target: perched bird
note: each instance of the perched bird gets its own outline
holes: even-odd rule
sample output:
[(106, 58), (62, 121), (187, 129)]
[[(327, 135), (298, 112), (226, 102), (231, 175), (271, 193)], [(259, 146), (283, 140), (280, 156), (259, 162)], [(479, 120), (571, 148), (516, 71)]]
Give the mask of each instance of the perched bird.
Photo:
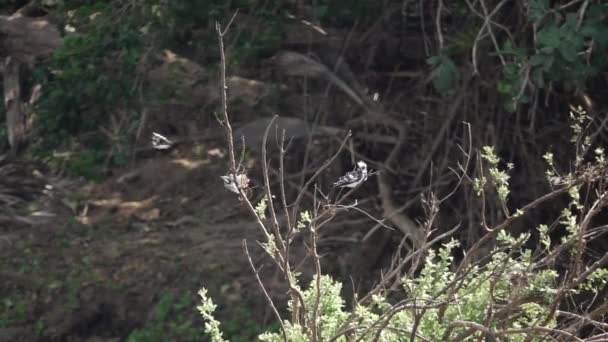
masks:
[(220, 176), (224, 183), (224, 187), (228, 190), (234, 193), (239, 194), (239, 189), (244, 191), (248, 189), (250, 180), (245, 173), (236, 174), (236, 178), (233, 174), (229, 174), (224, 176)]
[(158, 133), (154, 132), (152, 133), (152, 137), (151, 139), (153, 148), (159, 150), (167, 150), (173, 147), (174, 143), (170, 140), (164, 136)]
[(358, 186), (362, 183), (367, 180), (368, 176), (367, 164), (362, 161), (358, 161), (355, 169), (347, 173), (339, 178), (333, 185), (335, 187), (343, 187), (354, 188)]

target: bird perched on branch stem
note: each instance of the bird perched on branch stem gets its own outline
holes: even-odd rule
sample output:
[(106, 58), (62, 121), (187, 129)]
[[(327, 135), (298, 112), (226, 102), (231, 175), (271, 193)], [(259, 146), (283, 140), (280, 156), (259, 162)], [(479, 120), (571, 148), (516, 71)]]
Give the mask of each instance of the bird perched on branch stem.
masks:
[(220, 176), (224, 183), (224, 187), (228, 190), (234, 193), (239, 194), (239, 189), (246, 191), (249, 187), (250, 180), (245, 173), (241, 173), (236, 175), (230, 174), (224, 176)]
[(368, 175), (367, 164), (362, 161), (358, 161), (355, 169), (347, 173), (339, 178), (333, 185), (335, 187), (343, 187), (354, 188), (358, 186), (368, 179)]

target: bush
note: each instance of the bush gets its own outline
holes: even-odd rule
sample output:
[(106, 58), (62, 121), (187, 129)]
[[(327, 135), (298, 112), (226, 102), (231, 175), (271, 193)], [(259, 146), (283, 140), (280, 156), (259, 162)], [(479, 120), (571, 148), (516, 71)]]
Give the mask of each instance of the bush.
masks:
[[(105, 160), (114, 161), (113, 146), (120, 142), (122, 151), (131, 143), (142, 107), (146, 102), (167, 98), (169, 94), (159, 94), (157, 85), (145, 85), (146, 58), (167, 47), (179, 50), (184, 48), (193, 49), (215, 45), (215, 36), (207, 34), (211, 31), (211, 20), (230, 15), (233, 8), (241, 8), (242, 12), (247, 11), (262, 22), (256, 30), (245, 29), (237, 38), (234, 62), (246, 63), (256, 59), (269, 50), (278, 42), (281, 31), (282, 16), (275, 15), (280, 9), (280, 3), (269, 3), (264, 6), (257, 2), (237, 1), (230, 8), (222, 1), (165, 1), (153, 0), (141, 2), (123, 1), (64, 1), (56, 12), (68, 31), (63, 46), (56, 51), (48, 63), (36, 71), (38, 81), (46, 84), (36, 109), (36, 121), (37, 135), (41, 138), (36, 141), (35, 154), (46, 159), (52, 159), (54, 149), (75, 150), (76, 156), (69, 161), (69, 170), (76, 170), (75, 174), (88, 177), (103, 168), (92, 162), (90, 156), (111, 155), (94, 159), (100, 163)], [(112, 137), (101, 131), (100, 126), (112, 131)], [(203, 32), (202, 36), (193, 37), (193, 31)], [(82, 172), (82, 164), (92, 165)]]
[[(480, 177), (471, 180), (471, 184), (482, 202), (496, 199), (501, 205), (505, 219), (490, 228), (483, 205), (480, 223), (487, 233), (465, 250), (462, 259), (456, 262), (454, 255), (459, 243), (453, 239), (436, 249), (435, 244), (456, 232), (457, 227), (429, 240), (435, 230), (434, 218), (444, 200), (427, 193), (422, 200), (429, 218), (421, 227), (427, 240), (413, 248), (407, 256), (398, 258), (363, 298), (355, 300), (352, 308), (346, 308), (341, 297), (341, 284), (322, 272), (317, 247), (317, 231), (334, 217), (348, 193), (332, 202), (320, 192), (315, 197), (326, 201), (310, 210), (303, 210), (299, 207), (303, 192), (311, 186), (315, 179), (339, 154), (347, 141), (348, 135), (334, 156), (324, 163), (312, 178), (308, 180), (295, 200), (286, 200), (283, 186), (278, 198), (273, 195), (268, 178), (268, 162), (264, 152), (261, 160), (265, 177), (265, 197), (255, 207), (244, 194), (244, 189), (238, 190), (240, 198), (256, 222), (264, 238), (261, 244), (266, 254), (274, 261), (289, 289), (289, 319), (282, 319), (276, 305), (265, 289), (244, 242), (244, 250), (280, 326), (279, 331), (269, 331), (258, 336), (261, 341), (446, 341), (476, 340), (543, 341), (549, 339), (575, 340), (584, 334), (593, 335), (594, 330), (584, 330), (587, 325), (601, 327), (602, 310), (587, 312), (568, 311), (566, 304), (582, 293), (594, 294), (608, 283), (608, 270), (600, 268), (608, 262), (608, 253), (588, 266), (583, 256), (588, 242), (607, 231), (605, 226), (590, 226), (601, 209), (608, 205), (608, 184), (602, 180), (608, 176), (608, 165), (603, 148), (596, 148), (594, 160), (584, 161), (583, 157), (591, 148), (591, 140), (586, 135), (585, 128), (589, 118), (580, 108), (571, 112), (576, 154), (573, 172), (559, 172), (550, 154), (544, 155), (548, 164), (547, 179), (552, 190), (512, 212), (507, 204), (510, 195), (509, 172), (516, 165), (508, 164), (504, 168), (493, 147), (485, 146), (478, 152)], [(534, 233), (537, 243), (535, 248), (526, 247), (534, 229), (516, 236), (508, 233), (509, 227), (534, 209), (563, 195), (569, 195), (570, 202), (556, 222), (566, 233), (560, 241), (553, 241), (549, 233), (558, 227), (540, 224)], [(312, 281), (302, 290), (300, 274), (293, 271), (290, 262), (289, 247), (297, 234), (306, 237), (315, 271)], [(224, 341), (219, 322), (213, 316), (215, 306), (204, 288), (199, 292), (202, 302), (198, 309), (206, 322), (205, 329), (212, 341)], [(468, 166), (473, 154), (469, 150), (465, 166), (461, 167), (458, 185), (467, 178)], [(232, 175), (237, 173), (233, 142), (229, 141)], [(276, 216), (284, 211), (286, 227), (280, 227)], [(227, 108), (224, 100), (223, 119), (229, 123)], [(566, 265), (557, 263), (559, 258), (568, 258)], [(580, 191), (586, 191), (586, 198), (581, 200)], [(231, 136), (230, 125), (225, 125), (226, 132)], [(265, 141), (272, 125), (272, 121), (267, 128)]]

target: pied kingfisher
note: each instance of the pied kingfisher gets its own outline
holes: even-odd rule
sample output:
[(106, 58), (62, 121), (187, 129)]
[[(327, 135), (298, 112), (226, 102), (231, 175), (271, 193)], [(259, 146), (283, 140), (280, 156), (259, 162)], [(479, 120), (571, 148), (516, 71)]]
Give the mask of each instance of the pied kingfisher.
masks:
[(167, 150), (173, 147), (174, 143), (170, 140), (164, 136), (158, 133), (154, 132), (153, 131), (151, 140), (153, 148), (159, 150)]
[(245, 173), (236, 174), (236, 178), (233, 174), (229, 174), (224, 176), (220, 176), (224, 183), (224, 187), (228, 190), (234, 193), (239, 194), (239, 189), (244, 191), (248, 189), (250, 180)]
[(335, 187), (343, 187), (354, 188), (358, 186), (362, 183), (367, 180), (368, 176), (368, 172), (366, 163), (362, 161), (358, 161), (355, 169), (347, 173), (339, 178), (333, 185)]

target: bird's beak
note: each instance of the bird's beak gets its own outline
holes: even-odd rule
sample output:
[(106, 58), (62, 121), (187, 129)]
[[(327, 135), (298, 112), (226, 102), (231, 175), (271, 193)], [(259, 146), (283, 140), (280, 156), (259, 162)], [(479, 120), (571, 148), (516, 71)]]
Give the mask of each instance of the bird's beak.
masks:
[(231, 183), (230, 182), (228, 176), (220, 176), (221, 179), (227, 184)]

